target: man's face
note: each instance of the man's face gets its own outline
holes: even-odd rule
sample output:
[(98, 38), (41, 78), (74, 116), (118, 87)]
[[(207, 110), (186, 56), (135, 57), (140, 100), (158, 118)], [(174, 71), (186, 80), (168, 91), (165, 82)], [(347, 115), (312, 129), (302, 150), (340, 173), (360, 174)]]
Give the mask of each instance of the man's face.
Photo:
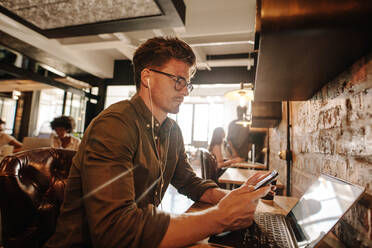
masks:
[[(186, 86), (178, 92), (175, 88), (175, 83), (173, 79), (163, 74), (151, 71), (150, 79), (152, 104), (161, 111), (165, 113), (169, 113), (176, 114), (179, 112), (179, 108), (184, 99), (189, 93)], [(177, 76), (182, 76), (188, 81), (190, 77), (190, 67), (186, 63), (173, 59), (170, 60), (170, 61), (156, 70)]]

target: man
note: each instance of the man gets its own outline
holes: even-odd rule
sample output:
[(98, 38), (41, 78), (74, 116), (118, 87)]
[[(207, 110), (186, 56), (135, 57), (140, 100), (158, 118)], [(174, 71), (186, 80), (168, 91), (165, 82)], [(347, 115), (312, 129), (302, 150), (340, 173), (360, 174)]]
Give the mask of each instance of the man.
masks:
[[(168, 247), (187, 245), (211, 235), (225, 230), (245, 227), (251, 224), (257, 201), (269, 191), (268, 187), (255, 191), (248, 184), (257, 183), (258, 175), (248, 181), (246, 185), (228, 194), (217, 187), (215, 183), (197, 178), (188, 162), (179, 125), (167, 117), (167, 113), (178, 113), (180, 104), (192, 88), (189, 81), (195, 64), (195, 56), (189, 46), (176, 38), (153, 38), (141, 45), (135, 53), (133, 60), (137, 94), (129, 101), (123, 101), (112, 105), (93, 120), (85, 133), (78, 151), (74, 159), (67, 182), (64, 201), (55, 234), (47, 243), (47, 247)], [(155, 208), (160, 202), (170, 182), (182, 193), (197, 201), (209, 202), (217, 205), (206, 211), (176, 216), (172, 216)]]
[(230, 147), (232, 151), (232, 156), (233, 158), (238, 157), (242, 158), (245, 160), (249, 159), (248, 158), (248, 152), (251, 148), (251, 144), (249, 138), (250, 128), (247, 126), (243, 126), (242, 124), (238, 124), (237, 122), (243, 120), (243, 116), (246, 111), (246, 107), (237, 106), (237, 119), (230, 122), (229, 126), (228, 127), (228, 133), (227, 140)]

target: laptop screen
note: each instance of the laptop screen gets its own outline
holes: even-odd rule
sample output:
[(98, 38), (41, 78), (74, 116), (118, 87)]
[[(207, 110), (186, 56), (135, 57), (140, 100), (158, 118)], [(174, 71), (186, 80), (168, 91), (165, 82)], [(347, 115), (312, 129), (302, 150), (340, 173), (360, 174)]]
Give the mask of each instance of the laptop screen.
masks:
[(330, 176), (322, 174), (307, 190), (296, 205), (292, 209), (286, 217), (287, 220), (294, 232), (297, 240), (298, 247), (306, 246), (307, 247), (313, 247), (324, 237), (359, 198), (364, 191), (364, 188), (358, 186)]

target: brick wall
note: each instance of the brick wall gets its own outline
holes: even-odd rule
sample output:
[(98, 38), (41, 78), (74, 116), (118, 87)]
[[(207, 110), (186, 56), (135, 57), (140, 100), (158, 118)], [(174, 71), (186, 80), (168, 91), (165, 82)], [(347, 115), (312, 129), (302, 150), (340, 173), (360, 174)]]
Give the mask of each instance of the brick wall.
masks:
[[(308, 101), (290, 102), (291, 136), (291, 149), (293, 153), (293, 163), (291, 181), (292, 196), (300, 196), (317, 176), (322, 172), (333, 175), (359, 185), (366, 187), (366, 193), (363, 197), (343, 218), (333, 231), (346, 246), (353, 247), (372, 247), (372, 147), (372, 53), (369, 53), (332, 81), (327, 84)], [(280, 181), (286, 183), (286, 161), (279, 159), (278, 152), (287, 148), (287, 128), (286, 103), (282, 103), (283, 118), (278, 127), (270, 129), (270, 165), (272, 169), (277, 169), (281, 175)]]

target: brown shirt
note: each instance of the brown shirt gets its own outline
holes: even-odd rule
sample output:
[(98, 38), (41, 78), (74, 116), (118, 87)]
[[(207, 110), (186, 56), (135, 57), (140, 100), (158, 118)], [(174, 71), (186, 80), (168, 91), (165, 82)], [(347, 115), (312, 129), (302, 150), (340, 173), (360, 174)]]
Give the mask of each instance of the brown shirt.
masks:
[[(217, 185), (211, 181), (206, 181), (197, 177), (190, 166), (184, 148), (183, 139), (179, 126), (171, 119), (167, 118), (161, 126), (155, 119), (154, 135), (151, 126), (151, 113), (139, 96), (135, 95), (130, 101), (122, 101), (112, 105), (93, 120), (85, 133), (78, 151), (74, 159), (67, 182), (64, 201), (55, 234), (49, 240), (45, 246), (50, 247), (157, 247), (165, 234), (170, 220), (170, 215), (155, 208), (160, 202), (169, 183), (175, 186), (179, 192), (188, 196), (196, 202), (206, 190)], [(159, 140), (157, 153), (154, 140)]]

